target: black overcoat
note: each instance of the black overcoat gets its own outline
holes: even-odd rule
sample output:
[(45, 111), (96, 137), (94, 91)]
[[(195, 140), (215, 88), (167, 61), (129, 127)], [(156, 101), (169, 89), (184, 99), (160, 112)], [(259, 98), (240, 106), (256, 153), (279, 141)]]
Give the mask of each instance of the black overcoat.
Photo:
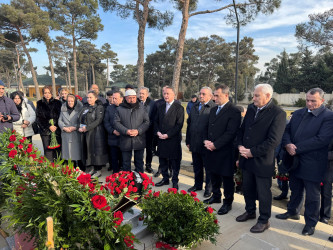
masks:
[[(322, 105), (319, 109), (314, 112), (308, 112), (307, 108), (305, 108), (295, 111), (291, 119), (286, 128), (282, 141), (282, 147), (292, 142), (297, 147), (296, 152), (296, 156), (298, 159), (298, 167), (290, 172), (299, 178), (315, 182), (319, 182), (323, 181), (327, 166), (328, 147), (333, 135), (333, 113)], [(305, 124), (299, 129), (302, 119)]]
[(168, 135), (168, 139), (163, 139), (165, 140), (158, 139), (158, 146), (157, 153), (159, 157), (171, 159), (181, 159), (182, 154), (181, 145), (182, 135), (181, 131), (183, 126), (184, 120), (184, 108), (179, 102), (175, 100), (169, 109), (167, 113), (165, 113), (166, 109), (166, 104), (165, 102), (157, 107), (157, 111), (156, 116), (154, 128), (154, 133), (160, 132)]
[(241, 157), (239, 163), (240, 167), (247, 170), (260, 177), (273, 177), (275, 166), (275, 150), (281, 140), (285, 128), (286, 120), (286, 113), (279, 107), (275, 105), (270, 101), (264, 109), (260, 110), (255, 120), (256, 108), (252, 103), (248, 107), (247, 112), (243, 122), (239, 130), (237, 138), (237, 144), (242, 145), (246, 148), (250, 149), (253, 157), (248, 159)]
[(200, 111), (199, 110), (199, 102), (195, 104), (192, 108), (190, 112), (190, 114), (187, 120), (186, 145), (190, 145), (190, 151), (196, 153), (202, 153), (206, 150), (203, 143), (204, 139), (203, 138), (208, 126), (210, 112), (212, 108), (216, 106), (216, 105), (213, 101), (209, 101), (207, 104), (203, 105)]
[(81, 133), (82, 153), (82, 159), (85, 166), (98, 166), (105, 165), (108, 161), (107, 140), (104, 126), (103, 125), (104, 111), (104, 107), (102, 101), (96, 100), (95, 106), (88, 106), (88, 104), (84, 105), (84, 106), (79, 115), (79, 123), (83, 123), (82, 118), (83, 112), (88, 108), (89, 110), (86, 116), (85, 122), (86, 126), (87, 132)]
[(52, 125), (48, 122), (53, 118), (54, 124), (58, 128), (56, 131), (56, 135), (60, 137), (61, 133), (61, 131), (59, 128), (58, 124), (58, 120), (60, 116), (61, 108), (62, 104), (60, 101), (53, 98), (50, 99), (48, 103), (44, 96), (41, 100), (37, 101), (36, 116), (36, 120), (40, 130), (40, 135), (51, 135), (51, 130), (50, 132), (49, 127)]
[(216, 106), (211, 109), (209, 117), (208, 125), (204, 139), (208, 140), (213, 142), (216, 149), (212, 151), (207, 150), (207, 164), (209, 171), (213, 174), (215, 173), (224, 176), (233, 176), (234, 170), (234, 156), (233, 152), (234, 144), (234, 140), (241, 122), (241, 113), (232, 103), (228, 102), (223, 107), (217, 115), (216, 114), (218, 107)]

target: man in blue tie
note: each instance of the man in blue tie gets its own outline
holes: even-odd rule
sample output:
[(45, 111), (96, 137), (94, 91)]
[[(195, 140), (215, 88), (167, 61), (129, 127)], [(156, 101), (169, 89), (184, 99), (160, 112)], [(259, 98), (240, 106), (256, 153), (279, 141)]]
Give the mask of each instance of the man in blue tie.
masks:
[(227, 213), (231, 210), (234, 197), (234, 182), (233, 178), (234, 170), (234, 140), (241, 122), (241, 113), (229, 100), (229, 87), (225, 85), (219, 85), (214, 92), (215, 103), (217, 106), (211, 109), (203, 141), (204, 145), (207, 150), (207, 163), (208, 169), (211, 175), (212, 188), (213, 194), (211, 198), (204, 200), (204, 203), (210, 204), (215, 203), (221, 203), (221, 196), (222, 196), (220, 188), (223, 182), (224, 194), (223, 204), (217, 214), (222, 215)]
[(180, 164), (182, 156), (181, 142), (182, 138), (181, 130), (183, 126), (184, 118), (184, 109), (180, 103), (175, 100), (175, 92), (172, 87), (167, 86), (163, 92), (165, 103), (158, 106), (156, 116), (154, 127), (154, 132), (158, 137), (158, 146), (157, 153), (159, 157), (160, 168), (163, 176), (163, 180), (155, 184), (158, 186), (169, 185), (169, 172), (168, 174), (169, 163), (173, 171), (172, 178), (173, 189), (174, 188), (178, 189), (178, 177), (180, 168)]
[(204, 177), (204, 168), (205, 170), (205, 181), (206, 183), (205, 188), (204, 197), (210, 197), (212, 190), (210, 178), (210, 175), (208, 171), (206, 160), (207, 149), (204, 146), (203, 142), (204, 130), (207, 129), (208, 120), (211, 109), (216, 106), (212, 99), (213, 95), (212, 91), (210, 87), (203, 87), (200, 91), (199, 98), (200, 102), (195, 104), (191, 110), (187, 121), (186, 144), (189, 149), (192, 153), (194, 176), (194, 186), (188, 189), (188, 192), (202, 190)]

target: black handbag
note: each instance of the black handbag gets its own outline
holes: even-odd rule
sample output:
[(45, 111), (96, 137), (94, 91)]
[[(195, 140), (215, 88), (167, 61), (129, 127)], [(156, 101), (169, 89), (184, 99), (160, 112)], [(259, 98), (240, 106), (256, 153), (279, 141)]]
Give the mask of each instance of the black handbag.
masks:
[(39, 127), (37, 123), (38, 122), (34, 122), (32, 125), (32, 126), (34, 133), (35, 134), (39, 134), (40, 132), (39, 131)]

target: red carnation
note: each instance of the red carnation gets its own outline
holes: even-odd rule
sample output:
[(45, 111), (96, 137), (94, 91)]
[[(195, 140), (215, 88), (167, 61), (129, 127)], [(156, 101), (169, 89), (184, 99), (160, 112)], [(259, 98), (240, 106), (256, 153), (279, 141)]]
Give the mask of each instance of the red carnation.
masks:
[(214, 221), (215, 224), (218, 224), (218, 220), (216, 218)]
[(21, 144), (19, 145), (18, 146), (19, 149), (23, 149), (23, 145)]
[(26, 138), (27, 137), (24, 137), (18, 141), (21, 143), (25, 143), (24, 142)]
[(6, 147), (10, 149), (11, 149), (15, 147), (15, 144), (13, 143), (8, 143), (10, 144)]
[(214, 210), (210, 207), (207, 207), (207, 212), (211, 214), (212, 214)]
[(194, 198), (194, 201), (199, 202), (201, 201), (197, 198)]
[(191, 194), (192, 197), (196, 197), (197, 195), (197, 193), (192, 191)]
[(168, 188), (168, 193), (174, 192), (172, 193), (176, 194), (177, 193), (177, 189), (175, 188)]
[(8, 155), (10, 158), (14, 158), (17, 154), (17, 151), (15, 150), (11, 150)]
[(93, 205), (96, 209), (101, 209), (105, 207), (106, 205), (107, 207), (107, 201), (105, 197), (101, 195), (97, 195), (93, 196), (91, 200)]
[(16, 136), (15, 135), (11, 135), (9, 138), (9, 139), (11, 142), (16, 141)]
[(159, 197), (160, 193), (160, 191), (156, 192), (154, 192), (153, 196), (155, 197)]
[(85, 186), (87, 184), (91, 182), (91, 176), (92, 175), (83, 173), (76, 179), (80, 182), (79, 183)]
[(184, 190), (181, 190), (181, 192), (184, 196), (185, 195), (188, 193)]
[(26, 151), (27, 153), (31, 153), (32, 152), (32, 148), (30, 148), (28, 147)]
[(114, 219), (115, 217), (114, 223), (117, 223), (115, 224), (120, 225), (122, 223), (123, 219), (123, 215), (121, 211), (116, 211), (114, 214)]

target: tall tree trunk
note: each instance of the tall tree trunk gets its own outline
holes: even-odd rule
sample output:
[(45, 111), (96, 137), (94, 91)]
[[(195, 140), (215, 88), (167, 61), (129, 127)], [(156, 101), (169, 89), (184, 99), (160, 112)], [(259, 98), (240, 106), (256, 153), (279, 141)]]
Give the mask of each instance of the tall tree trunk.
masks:
[(23, 84), (21, 71), (20, 58), (19, 49), (18, 51), (17, 46), (15, 46), (15, 48), (17, 56), (18, 74), (19, 72), (19, 85), (21, 88), (24, 94), (25, 97), (26, 95), (26, 91)]
[(75, 95), (78, 95), (78, 86), (77, 71), (76, 50), (76, 40), (74, 32), (73, 33), (73, 60), (74, 76), (75, 93)]
[(67, 72), (68, 79), (69, 89), (70, 93), (72, 93), (71, 78), (70, 74), (70, 70), (69, 65), (68, 58), (66, 58), (66, 62)]
[(85, 71), (85, 91), (87, 94), (88, 90), (88, 78), (87, 71)]
[(66, 87), (69, 91), (69, 93), (71, 93), (69, 87), (68, 79), (67, 74), (66, 72), (65, 75), (64, 79), (65, 77)]
[(57, 95), (56, 89), (55, 76), (54, 71), (52, 58), (50, 50), (50, 44), (46, 43), (46, 49), (49, 61), (50, 68), (52, 81), (52, 93), (55, 98)]
[(95, 77), (94, 63), (93, 65), (92, 63), (91, 69), (93, 81), (93, 84), (96, 84)]
[(143, 3), (143, 13), (142, 18), (139, 14), (140, 10), (139, 9), (139, 4), (137, 0), (136, 7), (136, 18), (139, 25), (138, 38), (138, 50), (137, 71), (137, 84), (138, 88), (144, 86), (144, 41), (145, 31), (148, 15), (149, 8), (148, 7), (150, 0), (145, 0)]
[(106, 86), (109, 86), (109, 60), (107, 57), (107, 82)]
[(178, 40), (176, 56), (174, 67), (172, 85), (175, 90), (176, 94), (176, 99), (177, 97), (180, 77), (183, 54), (185, 40), (187, 28), (188, 27), (189, 15), (189, 4), (190, 0), (184, 0), (182, 12), (182, 22)]
[(15, 76), (15, 80), (18, 86), (18, 90), (20, 90), (20, 86), (18, 80), (18, 74), (16, 66), (14, 59), (13, 60), (13, 65), (15, 73), (14, 76)]
[(32, 60), (29, 52), (26, 46), (21, 32), (19, 28), (17, 28), (17, 29), (20, 39), (22, 47), (28, 59), (29, 64), (31, 69), (32, 76), (35, 87), (37, 101), (41, 99), (39, 88), (39, 84), (38, 84), (36, 72), (35, 72)]
[(7, 87), (10, 88), (11, 87), (11, 83), (10, 74), (8, 69), (6, 66), (5, 71), (5, 72), (7, 80)]

